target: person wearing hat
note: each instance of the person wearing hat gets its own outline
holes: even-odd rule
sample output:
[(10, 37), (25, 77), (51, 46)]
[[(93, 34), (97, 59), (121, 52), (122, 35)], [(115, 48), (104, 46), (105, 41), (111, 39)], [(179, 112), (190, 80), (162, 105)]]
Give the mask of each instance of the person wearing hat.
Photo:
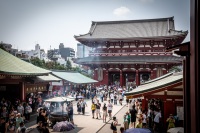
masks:
[(176, 127), (175, 126), (175, 121), (172, 114), (170, 114), (169, 118), (165, 121), (168, 122), (168, 129)]

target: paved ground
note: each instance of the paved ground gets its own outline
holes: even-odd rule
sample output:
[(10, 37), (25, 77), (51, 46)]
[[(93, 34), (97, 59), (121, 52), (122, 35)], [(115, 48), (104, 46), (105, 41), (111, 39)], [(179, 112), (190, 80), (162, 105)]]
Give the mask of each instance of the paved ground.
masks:
[[(86, 111), (85, 115), (78, 115), (76, 106), (76, 102), (74, 102), (74, 121), (76, 126), (74, 130), (68, 131), (66, 132), (69, 133), (97, 133), (95, 132), (104, 133), (112, 133), (112, 131), (110, 129), (110, 124), (112, 120), (108, 120), (108, 116), (107, 119), (107, 123), (103, 123), (103, 120), (101, 119), (92, 119), (91, 102), (91, 100), (85, 100), (88, 106), (87, 108), (86, 106)], [(116, 116), (118, 119), (120, 124), (123, 126), (123, 116), (128, 109), (128, 107), (124, 106), (125, 104), (125, 100), (124, 102), (123, 100), (123, 106), (119, 105), (114, 105), (113, 110), (113, 115), (117, 115)], [(31, 122), (26, 124), (26, 126), (32, 128), (36, 127), (35, 121), (32, 121), (32, 124)], [(34, 125), (32, 126), (27, 126), (29, 125)], [(102, 107), (103, 105), (104, 104), (102, 102)], [(52, 129), (49, 130), (52, 132)], [(107, 101), (104, 102), (105, 103), (107, 103)], [(119, 125), (118, 130), (120, 127)], [(102, 110), (101, 113), (102, 115)]]
[[(129, 108), (124, 105), (115, 115), (118, 120), (118, 124), (119, 124), (117, 127), (117, 133), (120, 133), (120, 128), (121, 126), (124, 127), (123, 122), (123, 117), (128, 110), (128, 109)], [(110, 131), (110, 126), (113, 120), (109, 120), (105, 125), (102, 125), (104, 126), (100, 128), (97, 132), (98, 133), (113, 133), (111, 129)]]

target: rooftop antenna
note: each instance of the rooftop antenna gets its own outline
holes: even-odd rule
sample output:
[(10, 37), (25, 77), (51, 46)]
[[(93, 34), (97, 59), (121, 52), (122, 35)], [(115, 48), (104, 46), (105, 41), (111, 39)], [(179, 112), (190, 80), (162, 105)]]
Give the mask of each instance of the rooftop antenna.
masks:
[(50, 46), (50, 51), (51, 49), (51, 44)]

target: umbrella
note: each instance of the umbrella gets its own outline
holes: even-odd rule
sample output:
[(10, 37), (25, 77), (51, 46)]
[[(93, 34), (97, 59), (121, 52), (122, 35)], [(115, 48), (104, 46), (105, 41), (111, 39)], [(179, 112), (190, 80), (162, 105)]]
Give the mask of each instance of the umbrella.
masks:
[(72, 99), (64, 97), (53, 97), (55, 98), (51, 98), (44, 101), (49, 102), (61, 102), (70, 101), (74, 101), (74, 99)]
[(125, 130), (125, 132), (123, 133), (152, 133), (151, 130), (150, 130), (146, 128), (132, 128)]
[(184, 133), (184, 128), (182, 127), (174, 127), (176, 128), (171, 128), (166, 132), (169, 133)]
[(84, 97), (80, 95), (81, 96), (78, 96), (76, 97), (81, 99), (82, 98), (84, 98)]
[(67, 121), (60, 121), (62, 122), (57, 122), (53, 127), (53, 131), (58, 132), (65, 131), (69, 131), (73, 129), (74, 129), (74, 127), (72, 123)]

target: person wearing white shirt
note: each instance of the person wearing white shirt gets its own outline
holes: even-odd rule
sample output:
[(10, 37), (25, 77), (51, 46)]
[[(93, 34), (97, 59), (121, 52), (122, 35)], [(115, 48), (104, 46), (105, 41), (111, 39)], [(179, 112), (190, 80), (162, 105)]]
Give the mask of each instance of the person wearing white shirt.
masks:
[(110, 104), (110, 100), (108, 100), (108, 106), (107, 104), (108, 113), (111, 120), (112, 117), (112, 110), (113, 106), (111, 102)]
[(133, 108), (133, 104), (130, 99), (128, 106), (129, 110), (129, 113)]
[(111, 103), (113, 103), (114, 95), (112, 92), (110, 95)]
[(159, 110), (160, 111), (155, 111), (154, 124), (153, 130), (156, 131), (156, 129), (159, 133), (160, 131), (160, 119), (162, 116), (161, 115), (161, 111)]
[(20, 103), (18, 107), (17, 108), (17, 112), (21, 114), (22, 117), (24, 113), (24, 108), (21, 103)]
[(142, 122), (143, 128), (146, 128), (147, 121), (146, 118), (147, 120), (146, 111), (144, 110), (142, 115), (142, 119), (143, 121)]

